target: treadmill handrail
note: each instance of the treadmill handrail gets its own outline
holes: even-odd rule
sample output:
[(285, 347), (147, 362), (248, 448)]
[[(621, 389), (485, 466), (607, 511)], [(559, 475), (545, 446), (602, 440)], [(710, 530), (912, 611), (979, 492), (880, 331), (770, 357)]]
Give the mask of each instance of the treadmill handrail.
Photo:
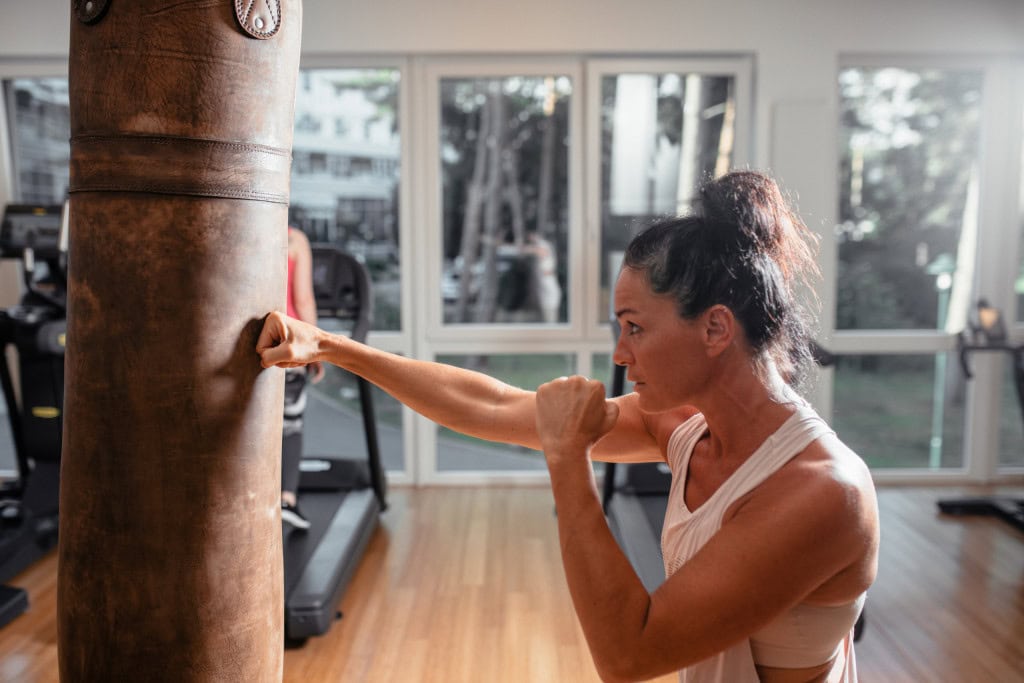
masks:
[[(351, 322), (350, 338), (364, 344), (373, 319), (373, 300), (372, 283), (366, 268), (358, 259), (333, 244), (312, 243), (314, 292), (319, 317)], [(367, 449), (367, 462), (372, 486), (382, 510), (387, 509), (386, 490), (386, 479), (380, 457), (376, 425), (376, 418), (372, 400), (372, 386), (364, 379), (357, 377), (357, 381)]]

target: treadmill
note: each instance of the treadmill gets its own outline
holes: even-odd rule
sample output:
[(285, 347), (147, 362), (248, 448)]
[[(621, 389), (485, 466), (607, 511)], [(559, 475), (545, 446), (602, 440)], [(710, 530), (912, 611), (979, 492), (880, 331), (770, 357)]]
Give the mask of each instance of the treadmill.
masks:
[[(57, 544), (59, 481), (62, 429), (64, 343), (66, 331), (66, 243), (67, 213), (62, 205), (8, 204), (0, 228), (0, 257), (21, 259), (25, 291), (18, 305), (0, 310), (0, 377), (17, 465), (17, 479), (0, 482), (0, 584), (9, 581), (47, 553)], [(28, 608), (28, 595), (23, 589), (0, 585), (0, 628)], [(12, 346), (17, 350), (16, 369), (5, 350)], [(14, 376), (20, 377), (20, 395), (15, 393)]]
[[(285, 640), (288, 647), (301, 646), (310, 637), (324, 634), (341, 615), (336, 606), (352, 578), (378, 523), (379, 514), (386, 509), (386, 480), (382, 467), (370, 384), (366, 380), (356, 377), (367, 448), (366, 458), (333, 454), (321, 457), (304, 456), (301, 464), (298, 497), (299, 505), (311, 523), (309, 530), (283, 530), (285, 596)], [(332, 245), (314, 244), (312, 248), (314, 289), (319, 317), (326, 322), (340, 323), (351, 338), (364, 343), (372, 321), (372, 295), (369, 276), (363, 265), (352, 256)]]
[[(1001, 311), (989, 305), (987, 299), (980, 299), (977, 303), (978, 323), (970, 325), (970, 337), (964, 331), (957, 336), (960, 366), (964, 376), (968, 381), (974, 377), (967, 360), (970, 354), (980, 352), (1008, 353), (1012, 359), (1016, 393), (1021, 414), (1024, 420), (1024, 344), (1012, 345), (1008, 341)], [(992, 516), (1007, 523), (1024, 533), (1024, 498), (1012, 496), (990, 496), (940, 499), (936, 502), (941, 514), (965, 516), (971, 515)]]

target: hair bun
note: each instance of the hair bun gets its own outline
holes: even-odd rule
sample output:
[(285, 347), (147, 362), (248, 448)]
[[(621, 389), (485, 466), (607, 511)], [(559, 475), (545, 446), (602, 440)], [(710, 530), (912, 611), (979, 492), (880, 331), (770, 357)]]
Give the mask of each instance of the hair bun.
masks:
[(714, 224), (716, 229), (731, 232), (731, 241), (741, 252), (768, 256), (774, 260), (788, 281), (798, 272), (815, 269), (813, 256), (804, 238), (810, 237), (809, 232), (790, 207), (777, 183), (771, 177), (752, 171), (734, 171), (704, 184), (700, 189), (700, 213), (708, 223)]

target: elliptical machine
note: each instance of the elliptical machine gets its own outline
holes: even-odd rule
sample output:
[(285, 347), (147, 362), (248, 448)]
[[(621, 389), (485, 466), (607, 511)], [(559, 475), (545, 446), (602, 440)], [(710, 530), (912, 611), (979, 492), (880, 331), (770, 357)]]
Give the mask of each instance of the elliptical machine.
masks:
[[(969, 355), (978, 352), (998, 352), (1007, 353), (1012, 357), (1015, 386), (1019, 406), (1024, 420), (1024, 344), (1011, 345), (1008, 341), (1007, 334), (1000, 310), (991, 306), (986, 299), (980, 299), (977, 304), (977, 323), (969, 325), (969, 335), (962, 331), (958, 337), (958, 347), (960, 364), (964, 377), (968, 380), (974, 378), (968, 362)], [(936, 503), (942, 513), (952, 515), (975, 515), (994, 516), (1010, 524), (1020, 531), (1024, 531), (1024, 498), (1000, 496), (987, 496), (970, 498), (941, 499)]]
[[(7, 205), (0, 228), (0, 258), (20, 259), (25, 290), (19, 304), (0, 311), (0, 376), (16, 458), (17, 479), (0, 483), (0, 583), (7, 582), (56, 546), (58, 527), (59, 476), (63, 418), (63, 393), (67, 279), (67, 213), (62, 205)], [(28, 606), (28, 596), (20, 589), (0, 585), (0, 627), (22, 613)], [(14, 375), (8, 349), (11, 345), (16, 349), (20, 393), (15, 391)]]

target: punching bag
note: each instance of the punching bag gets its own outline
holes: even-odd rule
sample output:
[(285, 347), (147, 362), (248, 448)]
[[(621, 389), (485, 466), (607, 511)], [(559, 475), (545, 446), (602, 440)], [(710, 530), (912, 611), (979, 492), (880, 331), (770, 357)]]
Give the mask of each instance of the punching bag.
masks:
[(73, 0), (71, 10), (69, 78), (71, 133), (69, 284), (65, 409), (60, 502), (58, 593), (58, 653), (61, 681), (263, 682), (281, 680), (283, 661), (283, 566), (279, 504), (283, 372), (261, 370), (254, 346), (264, 315), (285, 305), (287, 204), (301, 17), (299, 0)]

